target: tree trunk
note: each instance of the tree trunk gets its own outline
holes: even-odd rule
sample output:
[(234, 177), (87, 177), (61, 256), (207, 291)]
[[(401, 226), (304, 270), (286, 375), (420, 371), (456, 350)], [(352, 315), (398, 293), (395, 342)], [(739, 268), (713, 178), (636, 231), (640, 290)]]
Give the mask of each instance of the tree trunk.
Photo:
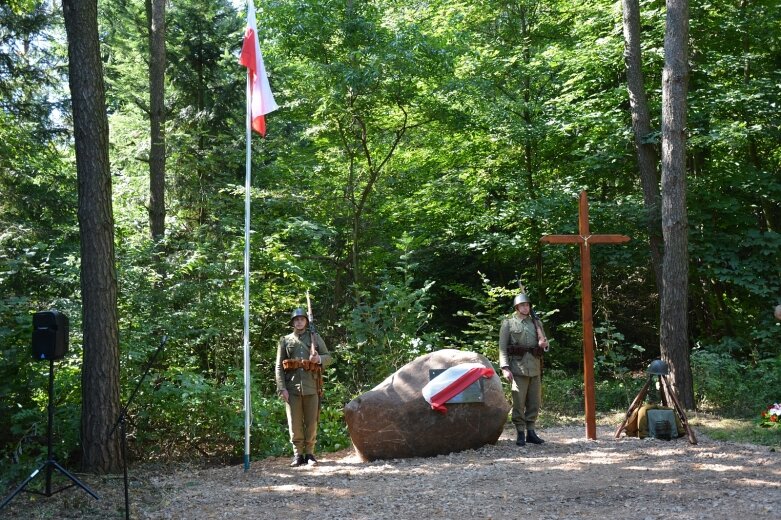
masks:
[(688, 0), (667, 0), (667, 13), (664, 46), (665, 61), (662, 80), (662, 227), (664, 240), (663, 287), (661, 302), (661, 313), (660, 347), (662, 356), (669, 364), (674, 388), (684, 407), (692, 410), (694, 402), (689, 354), (687, 313), (688, 309), (688, 221), (686, 207), (686, 174), (685, 169), (686, 149), (686, 100), (688, 81)]
[(97, 21), (97, 0), (63, 0), (63, 8), (68, 44), (69, 66), (69, 82), (72, 100), (78, 188), (78, 215), (81, 243), (81, 280), (83, 328), (82, 403), (82, 444), (85, 470), (103, 473), (118, 471), (121, 467), (119, 435), (108, 436), (119, 414), (119, 366), (118, 343), (117, 288), (115, 265), (112, 194), (108, 147), (108, 127)]
[(150, 195), (148, 211), (149, 215), (151, 238), (157, 242), (164, 237), (165, 229), (165, 160), (166, 148), (164, 127), (166, 116), (164, 104), (164, 84), (166, 61), (165, 30), (165, 0), (146, 0), (147, 17), (150, 53), (149, 72), (150, 102)]
[(657, 173), (657, 156), (653, 143), (647, 142), (651, 131), (651, 127), (642, 67), (640, 36), (640, 11), (639, 0), (623, 0), (623, 28), (625, 44), (624, 54), (627, 77), (627, 83), (638, 164), (638, 169), (643, 192), (651, 262), (658, 294), (662, 293), (662, 257), (663, 245), (660, 227), (660, 200), (659, 179)]

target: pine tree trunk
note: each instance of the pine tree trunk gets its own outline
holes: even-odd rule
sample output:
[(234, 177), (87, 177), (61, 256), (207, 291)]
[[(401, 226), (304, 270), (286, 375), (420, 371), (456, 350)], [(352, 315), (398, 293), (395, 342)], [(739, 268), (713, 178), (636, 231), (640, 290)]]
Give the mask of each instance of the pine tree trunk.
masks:
[(662, 356), (669, 364), (674, 388), (683, 406), (688, 409), (694, 408), (694, 401), (689, 354), (688, 333), (688, 220), (686, 206), (686, 99), (688, 83), (688, 0), (667, 0), (667, 16), (664, 46), (665, 62), (662, 80), (662, 227), (664, 240), (663, 283), (660, 318), (660, 347)]
[(112, 194), (108, 147), (108, 123), (105, 104), (105, 94), (98, 34), (96, 0), (63, 0), (63, 7), (68, 43), (70, 89), (72, 98), (78, 186), (78, 215), (81, 243), (81, 280), (83, 328), (82, 403), (82, 444), (84, 469), (101, 473), (118, 471), (121, 467), (119, 435), (108, 436), (119, 413), (119, 379), (117, 285), (115, 265)]
[(165, 0), (146, 0), (150, 52), (149, 73), (150, 97), (150, 196), (148, 209), (151, 235), (153, 240), (159, 240), (164, 237), (165, 229), (165, 191), (166, 153), (165, 130), (164, 126), (166, 117), (164, 102), (164, 84), (166, 61), (165, 30)]

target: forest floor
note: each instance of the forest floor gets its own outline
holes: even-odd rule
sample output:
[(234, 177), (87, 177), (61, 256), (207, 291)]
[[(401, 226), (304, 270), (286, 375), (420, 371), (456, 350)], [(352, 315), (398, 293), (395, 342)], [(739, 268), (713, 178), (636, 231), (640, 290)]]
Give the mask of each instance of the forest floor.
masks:
[[(671, 441), (613, 437), (617, 424), (597, 426), (597, 440), (586, 440), (584, 426), (561, 426), (541, 429), (538, 433), (547, 441), (542, 445), (515, 446), (515, 432), (510, 424), (495, 445), (444, 456), (362, 463), (352, 450), (322, 454), (318, 466), (289, 468), (290, 458), (271, 458), (253, 462), (246, 473), (242, 465), (213, 467), (190, 465), (141, 465), (130, 468), (130, 519), (210, 519), (233, 518), (270, 519), (493, 519), (523, 517), (539, 519), (584, 518), (645, 519), (779, 518), (781, 507), (781, 453), (775, 448), (710, 439), (695, 428), (699, 444), (691, 445), (685, 436)], [(125, 518), (123, 476), (77, 475), (101, 498), (97, 501), (76, 487), (48, 498), (21, 492), (0, 513), (0, 518), (72, 518), (95, 519)]]

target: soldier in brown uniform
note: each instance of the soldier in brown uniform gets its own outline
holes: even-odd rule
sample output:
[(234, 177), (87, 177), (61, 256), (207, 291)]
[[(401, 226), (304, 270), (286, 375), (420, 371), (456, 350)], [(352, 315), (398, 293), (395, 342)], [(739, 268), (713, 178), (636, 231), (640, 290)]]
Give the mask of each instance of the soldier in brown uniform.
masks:
[(526, 294), (521, 293), (512, 301), (515, 311), (513, 315), (503, 320), (500, 328), (499, 351), (499, 360), (503, 375), (512, 385), (512, 421), (517, 430), (516, 445), (523, 446), (528, 442), (541, 445), (544, 441), (535, 434), (535, 423), (538, 416), (541, 402), (541, 382), (542, 354), (550, 348), (540, 320), (531, 315), (531, 304)]
[(312, 347), (312, 332), (307, 330), (308, 320), (306, 312), (300, 308), (294, 310), (291, 317), (292, 332), (279, 339), (275, 369), (275, 376), (278, 394), (285, 401), (290, 437), (294, 452), (292, 466), (317, 463), (314, 454), (317, 434), (320, 400), (322, 393), (322, 369), (331, 362), (331, 357), (324, 342), (318, 333), (313, 335), (316, 339), (314, 349)]

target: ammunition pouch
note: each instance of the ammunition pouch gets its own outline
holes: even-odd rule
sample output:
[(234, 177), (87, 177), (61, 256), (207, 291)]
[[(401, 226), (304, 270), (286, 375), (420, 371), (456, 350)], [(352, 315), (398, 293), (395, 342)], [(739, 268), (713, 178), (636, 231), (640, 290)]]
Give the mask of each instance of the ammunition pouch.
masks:
[(304, 359), (286, 359), (282, 361), (283, 369), (286, 371), (291, 371), (296, 370), (302, 368), (307, 371), (316, 372), (321, 372), (322, 368), (320, 364)]

